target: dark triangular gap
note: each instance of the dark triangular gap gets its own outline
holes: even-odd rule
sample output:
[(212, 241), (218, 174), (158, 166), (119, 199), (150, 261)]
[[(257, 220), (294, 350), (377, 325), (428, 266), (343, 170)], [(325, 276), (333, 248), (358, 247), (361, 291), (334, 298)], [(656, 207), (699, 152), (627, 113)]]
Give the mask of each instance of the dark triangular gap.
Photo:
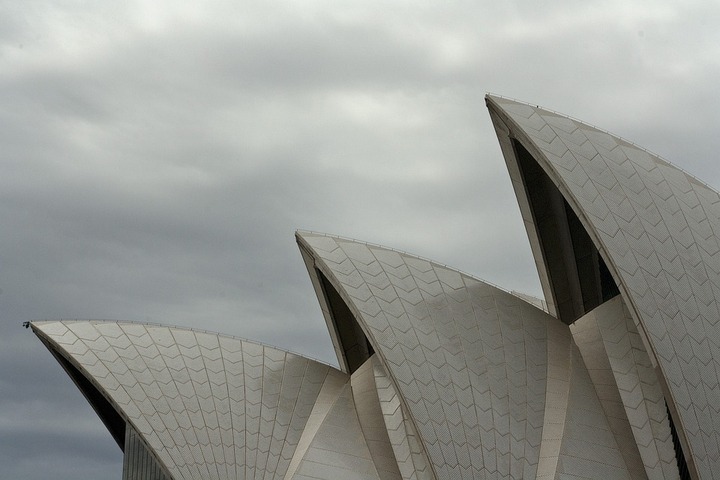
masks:
[(681, 480), (691, 480), (691, 478), (686, 460), (674, 422), (669, 407), (666, 401), (666, 408), (670, 425), (672, 439), (678, 467)]
[(111, 404), (86, 377), (83, 373), (78, 370), (74, 365), (52, 348), (50, 348), (52, 353), (88, 401), (102, 421), (122, 451), (124, 452), (125, 448), (125, 435), (126, 425), (125, 421)]
[(602, 258), (602, 256), (598, 255), (599, 263), (600, 280), (601, 284), (602, 304), (620, 294), (620, 291), (607, 266)]
[(513, 146), (532, 214), (557, 313), (559, 319), (565, 323), (570, 324), (599, 305), (619, 294), (619, 290), (592, 240), (575, 213), (556, 186), (534, 158), (519, 141), (513, 140)]
[(351, 311), (340, 295), (323, 273), (316, 269), (319, 280), (320, 279), (326, 302), (328, 306), (347, 364), (349, 374), (353, 373), (374, 354), (374, 350)]

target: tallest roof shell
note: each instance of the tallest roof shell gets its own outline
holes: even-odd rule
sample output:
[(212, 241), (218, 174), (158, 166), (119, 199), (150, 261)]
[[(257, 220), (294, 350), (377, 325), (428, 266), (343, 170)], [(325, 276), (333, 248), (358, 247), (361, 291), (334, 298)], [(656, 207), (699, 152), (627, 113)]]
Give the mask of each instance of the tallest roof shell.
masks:
[(571, 324), (580, 314), (564, 318), (558, 295), (553, 290), (552, 265), (547, 259), (529, 192), (528, 180), (522, 170), (521, 150), (528, 153), (552, 182), (584, 228), (627, 304), (645, 340), (648, 351), (659, 369), (669, 407), (674, 411), (688, 463), (700, 478), (720, 478), (720, 403), (719, 364), (715, 359), (720, 358), (720, 312), (717, 299), (720, 292), (720, 197), (716, 191), (662, 159), (628, 142), (573, 119), (533, 106), (489, 95), (487, 102), (519, 201), (548, 302), (561, 320)]

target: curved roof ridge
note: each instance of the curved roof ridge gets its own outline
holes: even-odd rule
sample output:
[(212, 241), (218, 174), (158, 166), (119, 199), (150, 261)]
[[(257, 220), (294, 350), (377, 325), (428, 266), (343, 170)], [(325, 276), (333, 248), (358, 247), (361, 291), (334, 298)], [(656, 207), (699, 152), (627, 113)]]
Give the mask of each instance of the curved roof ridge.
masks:
[(659, 154), (652, 151), (622, 136), (588, 122), (575, 117), (537, 104), (533, 104), (511, 97), (488, 92), (485, 97), (487, 99), (497, 98), (514, 102), (547, 112), (558, 116), (566, 118), (592, 128), (602, 133), (604, 133), (624, 142), (631, 146), (648, 154), (664, 162), (677, 169), (698, 183), (714, 191), (718, 191), (718, 189), (702, 180), (697, 176)]
[[(430, 263), (456, 272), (460, 274), (514, 296), (523, 300), (523, 297), (516, 294), (521, 292), (500, 286), (492, 282), (457, 268), (426, 257), (395, 248), (375, 243), (335, 234), (310, 230), (296, 229), (296, 236), (304, 233), (338, 239), (364, 245), (369, 247), (380, 248), (420, 260), (426, 261)], [(539, 299), (545, 301), (544, 297)]]
[(303, 353), (300, 353), (286, 348), (273, 345), (260, 341), (236, 335), (230, 334), (199, 328), (190, 327), (172, 324), (164, 324), (156, 322), (108, 319), (85, 319), (81, 318), (69, 319), (61, 319), (51, 320), (49, 319), (29, 321), (30, 325), (59, 322), (65, 323), (68, 322), (96, 322), (139, 325), (148, 326), (161, 327), (191, 331), (194, 333), (204, 333), (246, 342), (260, 346), (266, 347), (308, 359), (321, 364), (337, 369), (337, 366), (327, 361), (318, 359)]

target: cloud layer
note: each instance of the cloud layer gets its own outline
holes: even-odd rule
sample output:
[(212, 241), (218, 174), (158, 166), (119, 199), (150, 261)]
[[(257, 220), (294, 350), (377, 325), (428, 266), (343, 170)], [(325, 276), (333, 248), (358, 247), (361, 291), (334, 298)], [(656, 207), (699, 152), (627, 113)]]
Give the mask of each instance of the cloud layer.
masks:
[(292, 234), (296, 228), (324, 231), (396, 247), (455, 266), (504, 287), (541, 295), (528, 243), (483, 98), (488, 91), (536, 103), (599, 125), (654, 151), (718, 187), (720, 172), (714, 159), (720, 145), (716, 130), (720, 108), (720, 37), (711, 22), (720, 12), (712, 2), (487, 2), (287, 2), (29, 2), (0, 2), (0, 280), (0, 460), (7, 478), (99, 478), (121, 470), (121, 453), (83, 398), (40, 343), (19, 325), (25, 320), (49, 318), (111, 318), (194, 326), (251, 338), (333, 362), (332, 347)]

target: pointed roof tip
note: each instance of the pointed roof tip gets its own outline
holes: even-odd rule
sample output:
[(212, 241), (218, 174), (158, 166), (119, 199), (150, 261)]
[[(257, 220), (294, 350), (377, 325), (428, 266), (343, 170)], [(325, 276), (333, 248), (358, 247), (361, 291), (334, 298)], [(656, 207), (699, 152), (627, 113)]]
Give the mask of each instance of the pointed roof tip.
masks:
[(295, 238), (297, 243), (303, 243), (307, 244), (309, 242), (309, 238), (314, 237), (327, 237), (335, 239), (339, 239), (350, 240), (338, 235), (315, 231), (311, 230), (301, 229), (296, 229), (295, 234)]
[(338, 239), (350, 240), (338, 235), (315, 231), (302, 229), (296, 229), (295, 234), (296, 241), (302, 240), (307, 242), (308, 237), (315, 236), (328, 237)]
[(297, 229), (295, 232), (296, 239), (302, 239), (306, 241), (310, 237), (324, 237), (331, 238), (337, 240), (341, 240), (345, 242), (350, 242), (371, 245), (383, 248), (391, 249), (390, 247), (386, 247), (382, 245), (376, 244), (353, 238), (337, 234), (315, 231), (311, 230)]
[(488, 92), (485, 96), (486, 102), (491, 102), (496, 104), (501, 103), (513, 103), (530, 106), (536, 108), (542, 108), (537, 105), (532, 104), (528, 102), (510, 97), (498, 94)]
[(23, 327), (29, 330), (37, 336), (44, 326), (57, 322), (53, 320), (29, 320), (31, 321), (26, 321), (22, 323)]
[(489, 93), (486, 93), (485, 98), (485, 102), (488, 107), (492, 104), (496, 106), (497, 102), (501, 97), (497, 95)]
[(316, 235), (327, 236), (336, 236), (336, 235), (325, 233), (327, 232), (321, 232), (305, 229), (299, 228), (295, 230), (295, 235), (298, 236)]
[[(303, 230), (296, 230), (296, 240), (301, 249), (306, 248), (309, 254), (318, 258), (323, 258), (323, 247), (317, 248), (318, 244), (318, 239), (321, 243), (324, 239), (331, 239), (343, 244), (351, 244), (362, 245), (374, 250), (384, 250), (390, 252), (394, 252), (405, 258), (409, 258), (423, 261), (438, 267), (453, 271), (463, 276), (523, 300), (530, 305), (537, 306), (521, 296), (510, 290), (478, 276), (464, 271), (436, 260), (393, 247), (339, 235)], [(544, 301), (542, 298), (537, 300)]]
[(511, 122), (514, 126), (516, 132), (529, 133), (521, 121), (535, 114), (547, 117), (558, 117), (572, 122), (579, 127), (610, 136), (614, 141), (623, 143), (652, 157), (656, 161), (680, 171), (692, 182), (718, 193), (718, 189), (659, 154), (652, 151), (622, 136), (571, 115), (543, 106), (495, 94), (487, 93), (485, 96), (488, 109), (491, 116), (498, 115), (506, 122)]
[(555, 115), (567, 116), (542, 107), (541, 106), (512, 98), (488, 93), (485, 97), (486, 101), (486, 105), (491, 114), (500, 114), (504, 116), (512, 117), (514, 112), (516, 114), (518, 109), (523, 111), (523, 115), (528, 116), (539, 112), (557, 114)]

